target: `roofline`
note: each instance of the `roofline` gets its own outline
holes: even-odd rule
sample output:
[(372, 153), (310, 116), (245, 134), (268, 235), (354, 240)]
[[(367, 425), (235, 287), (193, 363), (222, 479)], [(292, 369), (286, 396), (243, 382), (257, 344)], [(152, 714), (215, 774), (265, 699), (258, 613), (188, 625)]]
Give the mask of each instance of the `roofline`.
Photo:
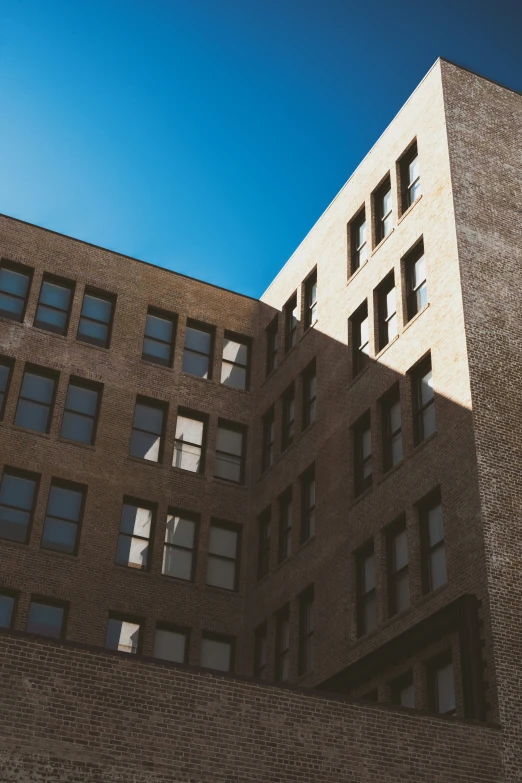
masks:
[(522, 92), (514, 89), (501, 82), (499, 82), (484, 75), (477, 71), (471, 69), (445, 57), (440, 56), (438, 59), (459, 69), (467, 72), (475, 76), (491, 83), (501, 88), (509, 91), (521, 97), (522, 97)]
[(158, 269), (170, 274), (200, 283), (218, 290), (226, 291), (228, 293), (248, 299), (259, 303), (260, 299), (216, 285), (204, 280), (190, 276), (132, 256), (83, 240), (21, 219), (4, 213), (0, 213), (0, 218), (5, 218), (10, 221), (14, 221), (51, 234), (68, 239), (99, 250), (146, 265), (153, 268)]

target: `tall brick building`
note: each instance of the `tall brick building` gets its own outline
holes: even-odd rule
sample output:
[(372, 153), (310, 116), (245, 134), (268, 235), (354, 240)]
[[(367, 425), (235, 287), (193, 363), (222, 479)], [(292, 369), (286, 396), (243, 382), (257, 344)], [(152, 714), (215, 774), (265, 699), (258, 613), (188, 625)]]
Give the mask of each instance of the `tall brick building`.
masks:
[(522, 507), (518, 393), (522, 336), (520, 280), (520, 213), (522, 202), (522, 96), (439, 59), (259, 301), (6, 217), (0, 217), (0, 649), (0, 779), (8, 781), (356, 781), (521, 781)]

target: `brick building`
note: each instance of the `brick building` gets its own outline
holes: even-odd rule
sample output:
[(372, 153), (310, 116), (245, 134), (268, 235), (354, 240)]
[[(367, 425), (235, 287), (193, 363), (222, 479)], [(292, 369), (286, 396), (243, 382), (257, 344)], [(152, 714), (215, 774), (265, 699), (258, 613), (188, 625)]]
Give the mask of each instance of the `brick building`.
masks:
[(259, 301), (6, 217), (0, 217), (0, 650), (1, 706), (0, 771), (6, 781), (320, 781), (514, 781), (522, 779), (520, 525), (522, 451), (517, 434), (519, 361), (522, 333), (519, 312), (522, 96), (439, 59)]

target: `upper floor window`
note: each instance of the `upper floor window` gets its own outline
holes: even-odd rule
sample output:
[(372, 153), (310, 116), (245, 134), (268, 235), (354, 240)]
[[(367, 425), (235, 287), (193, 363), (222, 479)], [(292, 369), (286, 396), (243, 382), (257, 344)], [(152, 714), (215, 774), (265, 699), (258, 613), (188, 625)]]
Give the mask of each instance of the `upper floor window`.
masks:
[(299, 673), (300, 675), (313, 669), (314, 665), (314, 630), (315, 626), (314, 613), (314, 589), (313, 586), (304, 591), (299, 598)]
[(0, 628), (10, 628), (14, 627), (15, 614), (18, 595), (14, 592), (2, 589), (0, 592)]
[(404, 269), (406, 286), (407, 306), (407, 316), (409, 322), (417, 313), (421, 311), (428, 301), (426, 275), (426, 267), (423, 243), (421, 240), (407, 255), (404, 259)]
[(220, 671), (231, 672), (233, 668), (234, 641), (231, 637), (217, 634), (204, 632), (202, 636), (201, 657), (200, 663), (202, 667), (208, 668)]
[(171, 367), (174, 354), (175, 335), (176, 327), (176, 316), (149, 307), (146, 318), (146, 322), (142, 352), (142, 359), (151, 362)]
[(266, 373), (267, 377), (277, 366), (278, 362), (278, 349), (279, 345), (278, 324), (278, 317), (276, 316), (268, 326), (265, 331), (266, 333)]
[(26, 628), (27, 632), (53, 638), (64, 638), (66, 629), (67, 603), (51, 599), (32, 597), (30, 604), (28, 618)]
[(11, 379), (13, 366), (14, 366), (14, 360), (3, 357), (2, 356), (0, 359), (0, 422), (3, 418), (7, 400), (7, 396)]
[(426, 500), (422, 502), (419, 508), (420, 516), (421, 562), (421, 568), (423, 588), (423, 592), (427, 593), (445, 584), (447, 580), (443, 517), (439, 491), (437, 491)]
[(415, 443), (418, 444), (436, 431), (436, 423), (433, 380), (431, 361), (431, 356), (429, 355), (416, 366), (415, 366), (411, 372), (414, 414), (414, 427)]
[(238, 584), (238, 573), (240, 542), (240, 532), (238, 526), (211, 521), (210, 530), (206, 585), (216, 586), (229, 590), (237, 590)]
[(19, 322), (23, 322), (33, 273), (33, 270), (19, 264), (2, 261), (0, 268), (0, 316), (8, 318)]
[(288, 605), (277, 613), (276, 618), (276, 644), (275, 667), (275, 677), (276, 681), (285, 682), (289, 680), (290, 665), (289, 644), (289, 609)]
[(393, 271), (380, 285), (377, 290), (377, 300), (379, 328), (378, 339), (378, 351), (383, 348), (396, 337), (398, 333), (396, 305), (396, 291)]
[(79, 536), (79, 530), (83, 513), (86, 491), (86, 487), (68, 483), (53, 479), (50, 489), (41, 544), (42, 548), (58, 551), (70, 554), (76, 554)]
[(74, 282), (48, 275), (44, 275), (34, 322), (34, 326), (62, 335), (67, 334), (74, 291)]
[(315, 499), (316, 491), (315, 466), (313, 466), (303, 474), (301, 481), (301, 499), (302, 509), (301, 532), (301, 541), (304, 542), (315, 535)]
[(262, 444), (261, 467), (263, 472), (273, 465), (274, 459), (275, 425), (275, 413), (273, 405), (263, 417), (262, 422), (262, 427), (263, 431), (262, 436)]
[(402, 519), (388, 530), (387, 537), (388, 577), (388, 600), (390, 616), (407, 609), (410, 605), (409, 574), (408, 548), (405, 521)]
[(372, 485), (372, 453), (370, 413), (369, 412), (362, 416), (353, 428), (354, 456), (354, 488), (356, 496)]
[(314, 422), (316, 417), (316, 365), (315, 360), (307, 367), (303, 374), (303, 429), (304, 429)]
[(369, 323), (367, 302), (364, 302), (350, 318), (352, 346), (352, 371), (353, 377), (357, 376), (369, 363)]
[(188, 662), (189, 632), (188, 630), (169, 625), (159, 624), (156, 627), (154, 649), (153, 654), (155, 658), (183, 664)]
[(195, 515), (182, 511), (174, 511), (168, 513), (165, 535), (162, 572), (165, 575), (193, 582), (195, 573), (198, 520)]
[(117, 613), (110, 613), (108, 621), (105, 645), (106, 649), (119, 651), (131, 654), (136, 654), (141, 651), (142, 622), (135, 618)]
[(453, 664), (450, 650), (448, 652), (428, 663), (428, 688), (430, 703), (430, 708), (434, 711), (441, 714), (452, 715), (456, 713), (456, 703)]
[(149, 556), (149, 548), (153, 519), (153, 509), (151, 505), (139, 500), (135, 501), (125, 497), (122, 509), (116, 559), (116, 564), (139, 569), (147, 569)]
[(351, 251), (351, 275), (366, 262), (368, 257), (367, 228), (365, 209), (363, 208), (355, 218), (351, 222), (349, 225)]
[(100, 405), (102, 387), (98, 384), (71, 377), (69, 384), (65, 405), (60, 436), (73, 441), (90, 445), (94, 444)]
[(391, 701), (394, 705), (405, 707), (414, 708), (414, 687), (412, 670), (410, 670), (394, 680), (390, 683)]
[(135, 408), (130, 448), (130, 455), (136, 457), (150, 461), (159, 462), (162, 457), (164, 426), (166, 415), (166, 404), (147, 398), (138, 396)]
[(49, 431), (54, 403), (57, 380), (57, 374), (42, 368), (31, 365), (26, 365), (22, 382), (15, 418), (15, 425), (40, 432), (46, 433)]
[(295, 392), (294, 383), (284, 392), (282, 399), (282, 440), (281, 447), (283, 451), (291, 445), (294, 441), (295, 419)]
[(202, 473), (204, 469), (204, 449), (206, 429), (206, 423), (203, 417), (188, 411), (184, 412), (179, 411), (177, 416), (173, 465), (182, 469), (198, 473)]
[(213, 344), (214, 342), (214, 328), (191, 321), (187, 321), (187, 325), (185, 335), (185, 343), (183, 355), (182, 368), (183, 372), (207, 379), (211, 379), (212, 375)]
[(77, 339), (98, 346), (108, 348), (110, 344), (115, 302), (115, 297), (110, 294), (92, 289), (86, 288), (84, 296), (77, 335)]
[(262, 578), (269, 573), (270, 563), (270, 559), (271, 539), (270, 535), (271, 531), (271, 509), (269, 505), (258, 518), (258, 549), (257, 576), (258, 580)]
[(214, 466), (214, 476), (231, 482), (242, 483), (244, 480), (244, 458), (246, 434), (244, 428), (238, 425), (223, 422), (219, 422), (217, 432), (215, 461)]
[(315, 270), (307, 279), (304, 286), (305, 300), (305, 329), (311, 326), (317, 321), (317, 270)]
[(285, 352), (287, 352), (297, 344), (297, 326), (298, 322), (297, 305), (297, 294), (294, 294), (286, 304), (284, 308), (285, 338)]
[(401, 187), (402, 207), (404, 213), (417, 199), (421, 194), (420, 175), (417, 143), (415, 142), (400, 160), (399, 165)]
[(357, 619), (358, 635), (361, 636), (370, 632), (377, 626), (377, 613), (376, 594), (375, 575), (374, 554), (373, 541), (371, 544), (365, 547), (357, 553), (356, 558), (357, 586)]
[(246, 390), (249, 388), (250, 341), (246, 338), (235, 336), (231, 333), (225, 332), (223, 347), (223, 353), (221, 373), (221, 383), (234, 388)]
[(379, 244), (391, 231), (393, 227), (392, 194), (390, 179), (389, 176), (378, 189), (374, 193), (375, 234), (375, 245)]
[(292, 491), (291, 487), (282, 494), (279, 500), (279, 548), (278, 546), (279, 563), (290, 556), (292, 548)]
[(267, 662), (267, 623), (265, 622), (254, 631), (254, 668), (253, 673), (254, 677), (260, 678), (264, 678)]
[(33, 474), (13, 470), (5, 468), (0, 487), (0, 538), (22, 543), (26, 543), (29, 537), (30, 526), (36, 501), (37, 487), (37, 477)]
[(383, 397), (381, 404), (383, 447), (383, 472), (386, 472), (403, 460), (402, 427), (401, 408), (398, 383), (391, 391)]

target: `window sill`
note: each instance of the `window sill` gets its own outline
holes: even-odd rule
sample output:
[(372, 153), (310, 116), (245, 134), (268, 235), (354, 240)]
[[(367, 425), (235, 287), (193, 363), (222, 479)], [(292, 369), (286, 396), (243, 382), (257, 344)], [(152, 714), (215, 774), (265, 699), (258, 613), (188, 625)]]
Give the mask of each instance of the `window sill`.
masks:
[(40, 546), (38, 548), (41, 552), (49, 555), (53, 557), (60, 557), (60, 558), (64, 556), (68, 558), (73, 558), (76, 562), (78, 559), (78, 551), (72, 552), (63, 552), (48, 547)]
[(398, 220), (397, 225), (401, 225), (400, 224), (419, 202), (422, 198), (422, 192), (421, 194), (400, 217)]
[(62, 334), (37, 326), (33, 324), (31, 329), (41, 333), (47, 336), (52, 336), (64, 340), (68, 340), (68, 334)]
[(214, 382), (212, 378), (206, 378), (182, 371), (180, 373), (180, 378), (187, 378), (206, 383), (212, 383)]
[[(205, 471), (191, 471), (171, 464), (170, 468), (184, 476), (191, 476), (196, 477), (201, 480), (202, 479), (206, 479)], [(138, 462), (142, 462), (139, 459)]]
[(414, 324), (421, 315), (429, 308), (431, 302), (427, 302), (425, 306), (408, 321), (404, 326), (402, 332), (403, 333), (413, 324)]
[(14, 324), (18, 325), (19, 327), (32, 328), (30, 323), (25, 324), (25, 320), (21, 321), (17, 319), (7, 317), (7, 316), (0, 315), (0, 323), (3, 323), (11, 325)]
[(71, 445), (79, 447), (85, 449), (93, 451), (96, 449), (95, 444), (87, 444), (69, 439), (59, 436), (57, 440), (62, 443)]
[(370, 256), (370, 258), (374, 256), (381, 248), (384, 244), (394, 232), (395, 228), (394, 226), (390, 231), (375, 247), (372, 252)]
[(205, 589), (211, 591), (215, 591), (220, 594), (226, 594), (234, 596), (239, 596), (239, 589), (233, 589), (233, 590), (215, 585), (210, 585), (205, 582)]
[(245, 482), (238, 482), (230, 481), (213, 475), (212, 479), (220, 485), (225, 486), (236, 488), (246, 491), (247, 490), (247, 486)]
[(313, 331), (315, 326), (318, 324), (319, 320), (318, 318), (312, 323), (306, 327), (303, 333), (300, 338), (299, 342), (302, 342), (308, 334), (309, 334)]
[(258, 483), (264, 479), (273, 469), (275, 464), (275, 460), (272, 464), (262, 471), (258, 479)]
[(372, 365), (374, 358), (369, 356), (369, 361), (365, 368), (358, 373), (351, 381), (346, 388), (347, 392), (354, 385), (358, 382), (360, 378), (364, 376)]
[(379, 351), (375, 356), (375, 361), (379, 360), (384, 353), (399, 339), (400, 335), (398, 334), (382, 348)]
[(108, 347), (101, 346), (79, 339), (81, 338), (76, 338), (75, 342), (85, 347), (100, 351), (107, 354), (110, 353), (110, 346)]
[(258, 580), (256, 576), (256, 582), (254, 586), (254, 589), (262, 585), (269, 580), (269, 578), (271, 574), (270, 570), (260, 578)]
[(357, 495), (357, 496), (350, 505), (349, 508), (350, 510), (357, 505), (360, 501), (366, 497), (372, 492), (373, 488), (373, 482), (372, 485), (366, 488), (364, 491)]
[(160, 467), (164, 467), (161, 461), (156, 461), (148, 460), (136, 457), (131, 455), (127, 455), (123, 462), (156, 468)]
[(356, 276), (365, 268), (368, 263), (368, 257), (350, 276), (347, 281), (345, 285), (349, 285)]
[(231, 391), (234, 392), (238, 393), (242, 395), (252, 395), (252, 393), (251, 389), (241, 389), (236, 387), (230, 386), (222, 382), (218, 385), (221, 387)]
[(292, 686), (298, 686), (308, 678), (314, 675), (315, 671), (313, 668), (311, 669), (306, 671), (296, 677), (292, 682)]
[(147, 366), (156, 368), (157, 369), (161, 369), (167, 371), (171, 373), (173, 372), (173, 366), (168, 365), (157, 362), (150, 360), (145, 359), (141, 356), (140, 361), (141, 363)]
[(404, 464), (405, 461), (404, 458), (399, 462), (390, 468), (384, 473), (380, 476), (378, 483), (379, 485), (385, 481), (393, 474), (399, 470)]
[(419, 452), (424, 446), (432, 441), (437, 435), (437, 431), (436, 431), (430, 435), (426, 438), (424, 439), (414, 447), (410, 455), (411, 456), (412, 456)]
[(21, 427), (20, 425), (12, 424), (12, 429), (21, 433), (25, 433), (31, 436), (37, 436), (42, 437), (46, 439), (50, 439), (50, 433), (41, 432), (27, 428)]
[(295, 550), (294, 554), (297, 554), (304, 550), (316, 540), (316, 534), (315, 534), (304, 541), (300, 543), (296, 550)]

